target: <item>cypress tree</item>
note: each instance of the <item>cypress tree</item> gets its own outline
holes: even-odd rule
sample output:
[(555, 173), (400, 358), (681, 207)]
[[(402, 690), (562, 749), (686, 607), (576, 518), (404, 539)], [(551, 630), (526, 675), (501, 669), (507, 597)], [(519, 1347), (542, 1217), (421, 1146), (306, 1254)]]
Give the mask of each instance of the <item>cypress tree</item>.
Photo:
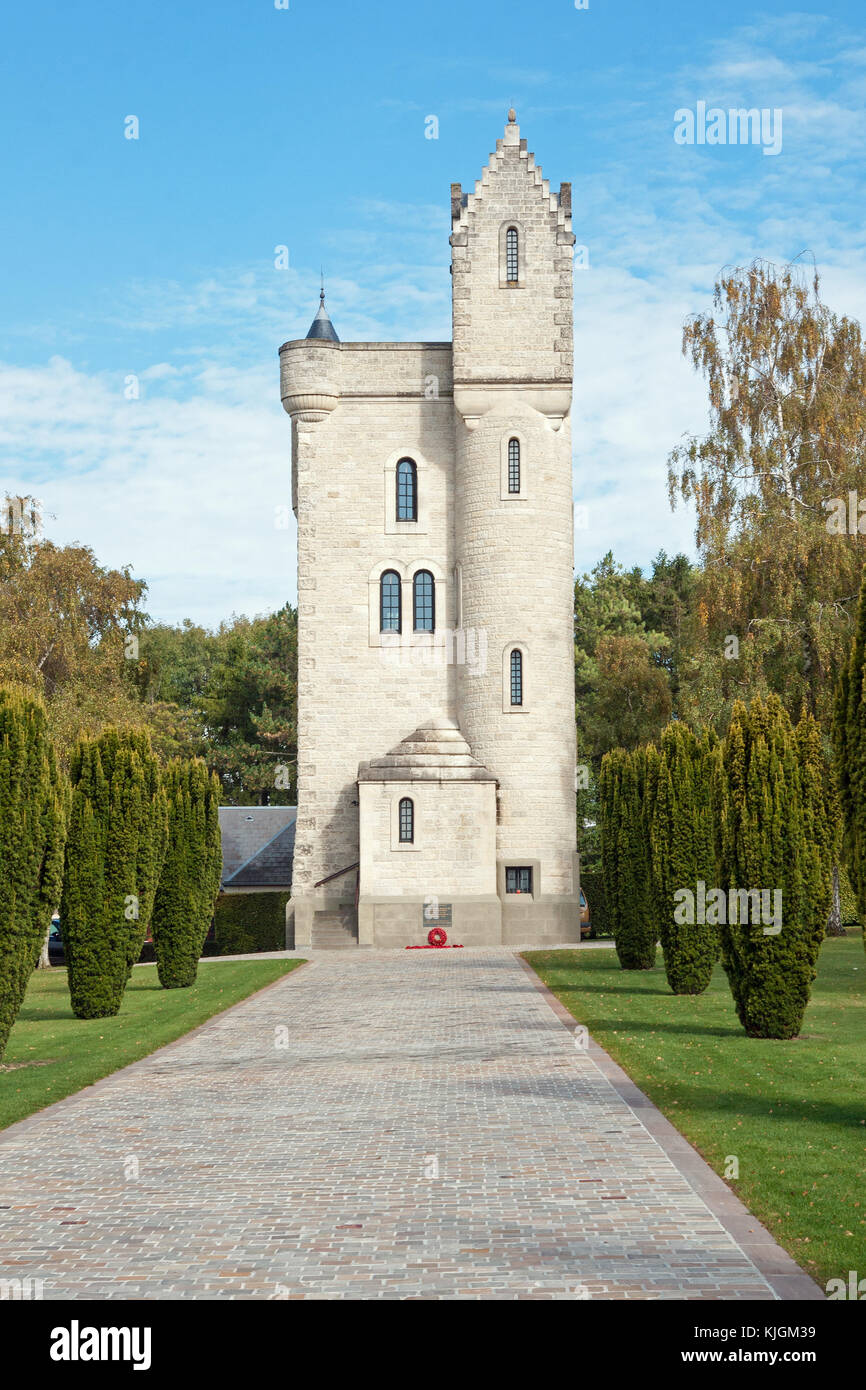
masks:
[[(740, 1021), (751, 1037), (789, 1039), (800, 1033), (829, 908), (833, 866), (824, 841), (808, 838), (816, 830), (817, 792), (808, 766), (801, 766), (799, 740), (777, 696), (771, 695), (766, 702), (757, 697), (748, 709), (737, 701), (723, 749), (720, 784), (721, 847), (720, 883), (727, 896), (721, 933), (723, 961)], [(740, 889), (750, 893), (747, 913), (733, 897)], [(781, 894), (781, 920), (771, 920), (779, 901), (775, 894)], [(812, 734), (804, 727), (803, 740), (808, 743)]]
[(80, 741), (71, 765), (72, 804), (66, 852), (61, 913), (73, 1012), (83, 1019), (117, 1014), (131, 971), (139, 957), (151, 916), (156, 888), (166, 848), (167, 806), (158, 763), (145, 730), (107, 730), (97, 738)]
[(818, 724), (814, 717), (804, 710), (795, 730), (796, 743), (801, 775), (805, 824), (804, 831), (807, 842), (814, 844), (819, 848), (818, 869), (820, 876), (817, 892), (828, 904), (828, 916), (833, 900), (841, 843), (841, 817), (838, 787), (832, 760), (828, 757)]
[(712, 736), (706, 729), (700, 738), (680, 721), (674, 721), (662, 733), (660, 750), (648, 754), (656, 766), (653, 789), (646, 801), (655, 901), (659, 909), (659, 927), (667, 980), (674, 994), (700, 994), (707, 988), (720, 950), (718, 924), (697, 921), (695, 913), (684, 912), (676, 896), (682, 890), (689, 890), (695, 903), (700, 882), (714, 888), (717, 876), (714, 843), (714, 818), (712, 796)]
[(655, 963), (657, 933), (650, 892), (650, 866), (643, 801), (654, 772), (643, 749), (633, 753), (615, 748), (602, 759), (600, 786), (602, 868), (609, 915), (620, 965), (624, 969), (651, 969)]
[(67, 788), (58, 770), (48, 733), (45, 708), (41, 701), (13, 688), (0, 688), (0, 1060), (5, 1048), (60, 895), (67, 810)]
[(209, 773), (202, 759), (185, 760), (177, 759), (170, 765), (166, 775), (169, 825), (168, 848), (156, 895), (153, 916), (153, 935), (160, 983), (166, 988), (189, 987), (195, 982), (198, 963), (219, 892), (222, 864), (221, 842), (218, 813), (221, 784), (216, 776)]
[(864, 947), (866, 947), (866, 692), (863, 687), (866, 676), (866, 567), (864, 567), (856, 625), (850, 656), (840, 675), (835, 704), (833, 736), (838, 791), (844, 828), (845, 861), (857, 901), (863, 930)]
[(616, 831), (621, 766), (624, 750), (616, 748), (603, 755), (598, 780), (598, 797), (600, 828), (601, 869), (609, 925), (615, 940), (619, 921), (618, 874), (618, 860)]

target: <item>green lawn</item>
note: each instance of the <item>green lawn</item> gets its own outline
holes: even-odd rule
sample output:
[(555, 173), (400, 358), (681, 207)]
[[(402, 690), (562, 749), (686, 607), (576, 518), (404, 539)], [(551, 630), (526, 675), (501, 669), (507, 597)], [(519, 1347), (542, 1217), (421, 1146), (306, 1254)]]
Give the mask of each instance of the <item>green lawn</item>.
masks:
[(213, 1016), (303, 964), (297, 960), (269, 960), (201, 963), (196, 984), (188, 989), (163, 990), (158, 983), (156, 965), (135, 967), (118, 1016), (94, 1020), (77, 1020), (71, 1011), (65, 968), (34, 972), (0, 1068), (0, 1129), (13, 1123), (169, 1043)]
[(660, 963), (649, 972), (622, 972), (612, 950), (528, 952), (525, 957), (555, 994), (723, 1177), (728, 1154), (739, 1158), (739, 1178), (728, 1182), (740, 1198), (820, 1285), (853, 1269), (866, 1278), (866, 957), (859, 932), (825, 942), (801, 1037), (791, 1042), (748, 1039), (738, 1024), (724, 973), (718, 966), (706, 994), (696, 997), (671, 995)]

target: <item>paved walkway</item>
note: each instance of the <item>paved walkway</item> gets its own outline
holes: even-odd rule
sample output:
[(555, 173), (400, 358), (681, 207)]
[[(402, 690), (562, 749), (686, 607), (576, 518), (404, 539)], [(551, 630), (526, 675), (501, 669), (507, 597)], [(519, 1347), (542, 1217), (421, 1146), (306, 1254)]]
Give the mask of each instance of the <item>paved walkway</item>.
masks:
[(821, 1294), (602, 1051), (579, 1051), (548, 995), (516, 956), (507, 951), (320, 953), (315, 961), (175, 1043), (0, 1135), (0, 1278), (44, 1279), (44, 1298), (479, 1298), (802, 1298)]

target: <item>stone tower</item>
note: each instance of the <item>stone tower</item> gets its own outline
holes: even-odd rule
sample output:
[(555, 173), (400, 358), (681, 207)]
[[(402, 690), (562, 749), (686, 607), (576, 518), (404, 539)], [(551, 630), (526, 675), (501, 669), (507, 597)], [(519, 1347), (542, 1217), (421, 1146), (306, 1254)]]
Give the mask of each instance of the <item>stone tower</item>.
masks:
[(280, 348), (282, 400), (293, 421), (293, 503), (298, 521), (299, 667), (299, 797), (293, 890), (296, 945), (419, 945), (437, 923), (463, 944), (558, 942), (579, 939), (574, 781), (573, 542), (570, 417), (572, 381), (572, 246), (570, 184), (552, 194), (510, 111), (505, 133), (471, 194), (452, 184), (453, 343), (340, 343), (322, 299), (308, 336)]

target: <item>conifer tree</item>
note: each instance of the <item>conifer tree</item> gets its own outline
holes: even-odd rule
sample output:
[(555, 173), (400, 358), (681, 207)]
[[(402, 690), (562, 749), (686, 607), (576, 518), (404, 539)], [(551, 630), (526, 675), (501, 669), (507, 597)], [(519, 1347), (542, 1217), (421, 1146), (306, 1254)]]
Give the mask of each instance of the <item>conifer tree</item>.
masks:
[(67, 788), (58, 770), (47, 729), (47, 715), (42, 702), (15, 688), (0, 687), (0, 1055), (1, 1059), (60, 895), (67, 810)]
[(73, 1012), (83, 1019), (117, 1014), (130, 973), (140, 954), (151, 916), (155, 892), (166, 848), (167, 804), (159, 767), (146, 731), (135, 729), (107, 729), (96, 739), (81, 740), (71, 763), (72, 804), (66, 853), (61, 914)]
[(777, 695), (764, 701), (757, 697), (748, 709), (737, 701), (723, 749), (720, 789), (721, 844), (720, 884), (727, 895), (725, 921), (721, 927), (722, 957), (740, 1020), (749, 1036), (786, 1039), (798, 1035), (808, 1001), (829, 908), (832, 867), (826, 844), (807, 837), (816, 828), (817, 796), (808, 766), (801, 767), (798, 739)]
[[(675, 894), (684, 889), (697, 896), (700, 881), (710, 888), (716, 885), (712, 791), (712, 739), (708, 730), (700, 737), (680, 721), (674, 721), (663, 731), (658, 752), (651, 750), (647, 754), (656, 769), (646, 800), (655, 904), (659, 913), (659, 929), (668, 983), (675, 994), (700, 994), (706, 989), (721, 948), (717, 924), (696, 921), (696, 914), (683, 914)], [(678, 920), (685, 915), (693, 920)]]
[(819, 726), (814, 716), (804, 710), (795, 730), (795, 734), (803, 794), (804, 832), (807, 842), (819, 847), (820, 896), (828, 901), (828, 914), (833, 898), (841, 847), (842, 829), (838, 785), (832, 760), (828, 755)]
[(653, 776), (643, 749), (630, 754), (622, 749), (614, 749), (603, 758), (599, 785), (602, 822), (602, 868), (609, 915), (620, 965), (624, 969), (651, 969), (655, 963), (657, 928), (651, 898), (650, 865), (643, 804), (648, 781)]
[(838, 790), (844, 826), (845, 858), (850, 880), (857, 899), (866, 947), (866, 691), (863, 684), (866, 679), (866, 567), (863, 569), (856, 627), (848, 660), (842, 669), (836, 695), (834, 718), (834, 748)]
[(195, 982), (198, 962), (212, 917), (221, 879), (222, 861), (219, 816), (220, 785), (217, 776), (208, 773), (203, 760), (175, 760), (168, 768), (165, 779), (168, 798), (169, 836), (167, 853), (156, 895), (153, 916), (153, 933), (160, 983), (166, 988), (189, 987)]

